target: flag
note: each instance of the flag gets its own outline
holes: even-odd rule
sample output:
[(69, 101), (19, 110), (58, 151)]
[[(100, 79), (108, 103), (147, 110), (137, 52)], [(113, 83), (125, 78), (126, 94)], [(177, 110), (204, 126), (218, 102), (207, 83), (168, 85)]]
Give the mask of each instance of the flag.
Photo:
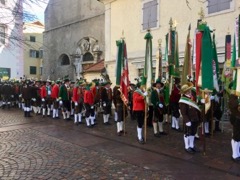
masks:
[(230, 67), (231, 67), (231, 35), (229, 34), (230, 35), (226, 35), (225, 40), (225, 61), (222, 73), (222, 81), (224, 86), (224, 90), (225, 88), (228, 92), (228, 88), (231, 81), (232, 75), (232, 71)]
[(125, 105), (129, 104), (128, 103), (128, 95), (129, 79), (129, 71), (128, 66), (127, 51), (126, 44), (124, 40), (123, 41), (123, 57), (122, 68), (122, 72), (120, 84), (122, 95), (122, 99)]
[(178, 32), (175, 32), (175, 44), (174, 59), (174, 69), (173, 76), (178, 77), (180, 76), (179, 67), (179, 53), (178, 38)]
[(152, 36), (149, 31), (145, 36), (144, 38), (146, 41), (145, 59), (145, 63), (143, 77), (146, 81), (145, 87), (146, 85), (146, 89), (147, 91), (150, 87), (151, 89), (153, 78), (153, 73), (152, 68), (153, 70), (152, 61)]
[(213, 82), (213, 68), (212, 63), (213, 57), (212, 42), (211, 37), (210, 30), (208, 26), (205, 26), (204, 29), (202, 38), (201, 53), (201, 76), (202, 81), (201, 88), (204, 89), (212, 90), (214, 89)]
[(199, 85), (200, 87), (202, 83), (201, 80), (201, 71), (200, 73), (201, 69), (201, 55), (202, 39), (202, 32), (198, 31), (196, 33), (195, 40), (195, 44), (196, 44), (194, 48), (195, 48), (196, 60), (195, 64), (196, 64), (195, 68), (196, 84), (195, 83), (196, 89), (196, 93), (199, 94)]
[(175, 61), (176, 43), (176, 32), (174, 30), (170, 30), (170, 32), (168, 34), (168, 66), (169, 76), (175, 75), (174, 74), (174, 69)]
[(240, 25), (239, 26), (240, 20), (240, 14), (237, 19), (236, 17), (236, 23), (235, 25), (236, 33), (234, 37), (237, 39), (234, 39), (234, 47), (235, 49), (233, 51), (232, 62), (231, 64), (234, 69), (233, 76), (233, 91), (235, 95), (240, 96), (240, 64), (240, 36), (240, 29), (239, 31)]
[(219, 77), (219, 66), (217, 53), (215, 39), (215, 32), (213, 35), (213, 43), (212, 47), (213, 45), (212, 49), (213, 53), (212, 51), (213, 55), (212, 65), (213, 71), (213, 80), (214, 88), (218, 93), (219, 91), (219, 85), (218, 81)]
[(116, 85), (118, 86), (120, 85), (122, 69), (123, 55), (123, 42), (122, 40), (118, 40), (117, 42), (116, 40), (117, 50), (116, 65)]
[(188, 82), (187, 76), (192, 76), (192, 67), (191, 54), (191, 50), (192, 44), (191, 46), (190, 32), (191, 28), (190, 30), (190, 24), (189, 26), (188, 33), (186, 41), (185, 49), (184, 60), (183, 69), (182, 76), (181, 80), (183, 85), (184, 84)]
[(168, 34), (166, 34), (165, 41), (166, 39), (166, 43), (165, 50), (164, 59), (166, 66), (166, 78), (165, 76), (166, 80), (168, 77), (168, 73), (169, 69), (168, 64), (168, 48), (169, 50), (168, 45)]

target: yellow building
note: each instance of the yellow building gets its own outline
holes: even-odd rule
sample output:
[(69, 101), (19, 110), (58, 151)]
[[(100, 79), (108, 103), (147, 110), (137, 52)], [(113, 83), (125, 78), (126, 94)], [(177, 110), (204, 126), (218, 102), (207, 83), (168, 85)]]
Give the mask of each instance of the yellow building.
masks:
[(120, 40), (123, 31), (126, 42), (129, 64), (130, 81), (134, 82), (134, 78), (138, 77), (142, 73), (144, 65), (145, 47), (146, 42), (145, 42), (144, 37), (149, 27), (153, 38), (153, 61), (154, 71), (155, 73), (156, 56), (158, 48), (158, 40), (162, 38), (162, 51), (164, 54), (165, 44), (165, 36), (169, 30), (169, 22), (171, 17), (174, 21), (179, 35), (179, 48), (180, 64), (182, 64), (186, 40), (189, 24), (191, 24), (191, 39), (193, 39), (194, 32), (197, 26), (197, 22), (200, 16), (199, 15), (200, 9), (203, 8), (205, 15), (205, 19), (210, 27), (212, 29), (216, 29), (215, 33), (216, 37), (216, 43), (219, 61), (223, 63), (225, 56), (224, 52), (225, 50), (225, 36), (228, 31), (233, 35), (234, 29), (235, 19), (238, 15), (240, 11), (239, 7), (240, 3), (240, 0), (220, 0), (196, 1), (174, 0), (104, 0), (99, 0), (105, 4), (105, 65), (113, 83), (115, 75), (116, 49), (116, 40)]
[(40, 79), (42, 74), (42, 70), (43, 52), (42, 48), (43, 44), (43, 36), (44, 26), (41, 22), (37, 21), (36, 22), (24, 23), (23, 31), (25, 43), (24, 46), (24, 74), (25, 78), (29, 78)]

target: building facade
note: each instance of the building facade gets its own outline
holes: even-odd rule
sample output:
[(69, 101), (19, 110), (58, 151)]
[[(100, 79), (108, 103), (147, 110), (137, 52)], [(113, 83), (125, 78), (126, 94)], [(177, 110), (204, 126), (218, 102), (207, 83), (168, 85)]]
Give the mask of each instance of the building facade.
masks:
[(49, 78), (54, 80), (55, 79), (67, 76), (71, 79), (79, 78), (83, 76), (83, 70), (96, 63), (104, 57), (103, 49), (105, 49), (104, 38), (105, 33), (104, 32), (104, 5), (96, 0), (83, 0), (79, 1), (73, 0), (50, 0), (45, 11), (45, 29), (43, 43), (44, 56), (43, 65), (43, 79)]
[(15, 78), (19, 78), (23, 76), (23, 35), (22, 30), (23, 18), (22, 13), (23, 15), (22, 4), (22, 0), (1, 0), (0, 3), (0, 12), (1, 16), (0, 21), (0, 78), (3, 79)]
[(38, 21), (34, 22), (24, 23), (23, 30), (24, 38), (26, 43), (24, 49), (24, 77), (28, 78), (41, 79), (42, 71), (43, 50), (43, 36), (44, 26), (41, 22)]
[(234, 31), (235, 19), (240, 12), (240, 0), (224, 0), (220, 1), (216, 0), (200, 1), (185, 1), (173, 0), (169, 1), (157, 0), (100, 0), (105, 6), (105, 65), (110, 77), (112, 77), (112, 81), (115, 82), (114, 76), (115, 78), (116, 46), (116, 40), (119, 40), (122, 35), (123, 30), (125, 39), (127, 44), (127, 48), (129, 67), (130, 81), (134, 82), (134, 78), (139, 77), (142, 73), (144, 66), (145, 47), (146, 43), (144, 37), (149, 28), (153, 37), (153, 67), (155, 72), (156, 57), (158, 53), (159, 39), (162, 41), (162, 51), (164, 55), (165, 43), (165, 36), (169, 31), (169, 23), (171, 17), (175, 23), (174, 24), (178, 33), (180, 65), (183, 63), (184, 52), (189, 24), (191, 24), (191, 39), (193, 39), (195, 28), (196, 30), (200, 9), (203, 8), (205, 15), (205, 20), (211, 29), (215, 29), (216, 41), (219, 62), (223, 64), (225, 57), (225, 36), (228, 32), (233, 35)]

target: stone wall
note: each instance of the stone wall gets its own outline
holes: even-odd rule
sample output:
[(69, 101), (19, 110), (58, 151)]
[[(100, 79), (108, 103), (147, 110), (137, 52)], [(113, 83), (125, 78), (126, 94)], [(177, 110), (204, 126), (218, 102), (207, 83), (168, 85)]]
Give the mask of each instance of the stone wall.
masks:
[[(45, 12), (45, 22), (46, 30), (44, 33), (44, 40), (43, 38), (44, 46), (43, 75), (43, 79), (49, 77), (53, 80), (68, 75), (70, 79), (76, 79), (76, 73), (74, 63), (73, 65), (75, 59), (73, 58), (78, 48), (78, 44), (83, 38), (88, 37), (93, 38), (97, 40), (101, 50), (104, 51), (104, 18), (104, 5), (94, 0), (84, 0), (78, 1), (70, 0), (66, 1), (62, 0), (50, 0)], [(62, 55), (66, 55), (70, 61), (69, 65), (61, 65), (61, 59)]]

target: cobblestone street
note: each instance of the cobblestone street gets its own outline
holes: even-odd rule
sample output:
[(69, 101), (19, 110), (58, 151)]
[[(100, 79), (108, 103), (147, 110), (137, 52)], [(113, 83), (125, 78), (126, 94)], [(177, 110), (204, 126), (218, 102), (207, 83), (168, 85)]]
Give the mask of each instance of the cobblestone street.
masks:
[[(185, 153), (183, 146), (183, 134), (170, 129), (165, 124), (165, 128), (169, 135), (158, 138), (154, 137), (152, 128), (148, 128), (147, 144), (141, 145), (136, 140), (136, 121), (127, 120), (126, 127), (127, 132), (125, 136), (117, 136), (115, 123), (111, 120), (111, 126), (103, 125), (101, 115), (98, 116), (97, 125), (92, 128), (87, 128), (85, 124), (77, 126), (71, 121), (65, 121), (61, 119), (54, 120), (50, 118), (42, 118), (40, 115), (29, 118), (23, 118), (23, 112), (17, 109), (12, 109), (8, 110), (0, 110), (0, 179), (87, 179), (190, 179), (239, 179), (240, 173), (240, 165), (231, 160), (231, 148), (230, 144), (231, 136), (231, 128), (228, 122), (224, 122), (224, 131), (213, 135), (212, 137), (206, 139), (206, 155), (201, 152), (193, 155)], [(199, 140), (197, 145), (202, 151), (203, 141)]]

